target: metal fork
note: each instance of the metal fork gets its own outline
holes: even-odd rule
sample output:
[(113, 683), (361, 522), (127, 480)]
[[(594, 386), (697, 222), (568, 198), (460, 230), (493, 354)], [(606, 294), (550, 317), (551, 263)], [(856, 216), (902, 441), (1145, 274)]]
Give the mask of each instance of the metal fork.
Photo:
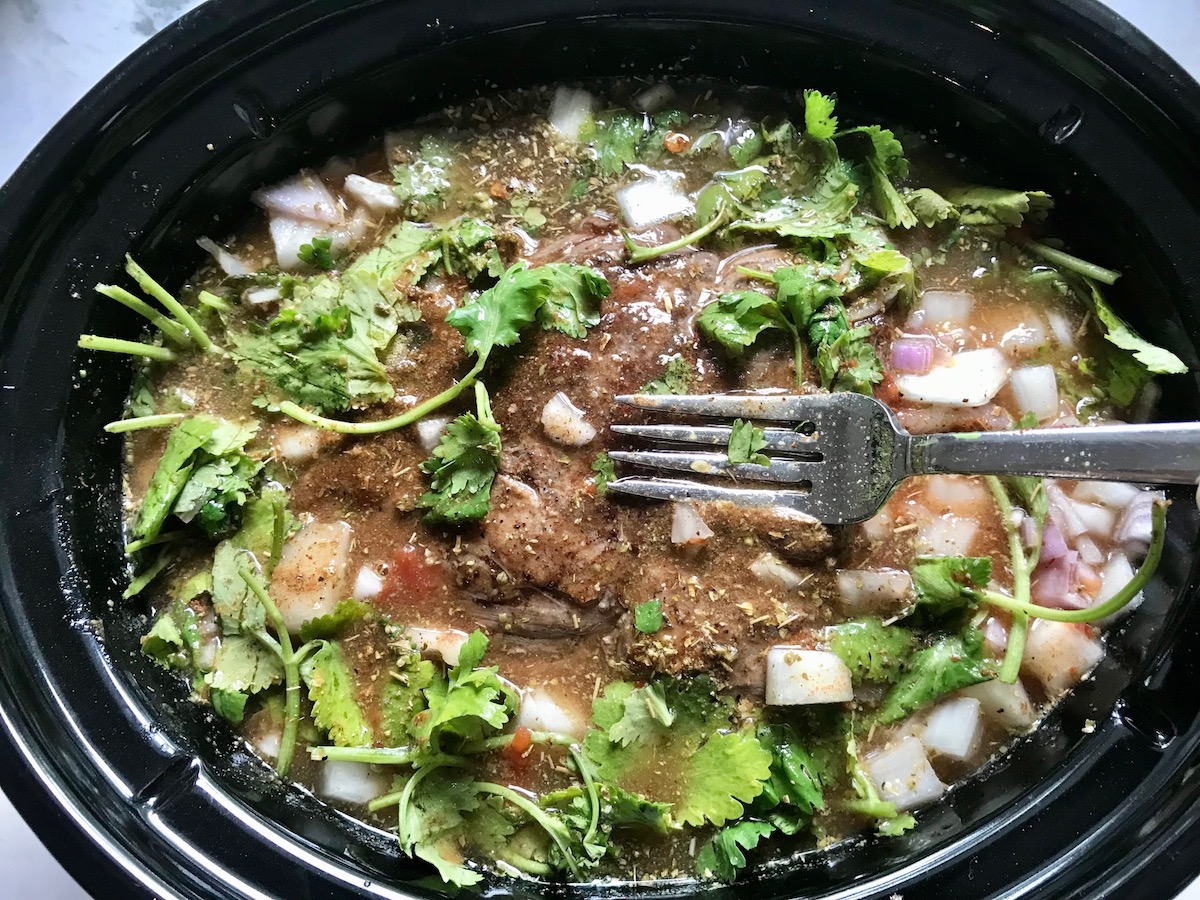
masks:
[[(909, 476), (934, 473), (1018, 475), (1156, 483), (1196, 484), (1200, 473), (1200, 423), (1103, 426), (998, 432), (912, 435), (903, 429), (889, 408), (873, 398), (851, 392), (802, 396), (773, 394), (623, 395), (617, 401), (640, 409), (683, 416), (748, 420), (783, 425), (764, 427), (769, 466), (729, 463), (726, 451), (672, 450), (610, 451), (612, 459), (640, 467), (689, 473), (709, 480), (627, 476), (608, 483), (609, 491), (664, 500), (726, 500), (744, 506), (788, 507), (830, 524), (854, 523), (870, 517), (881, 507), (900, 481)], [(612, 425), (613, 432), (668, 445), (727, 446), (732, 429), (729, 425)], [(744, 483), (772, 483), (776, 488), (740, 486)]]

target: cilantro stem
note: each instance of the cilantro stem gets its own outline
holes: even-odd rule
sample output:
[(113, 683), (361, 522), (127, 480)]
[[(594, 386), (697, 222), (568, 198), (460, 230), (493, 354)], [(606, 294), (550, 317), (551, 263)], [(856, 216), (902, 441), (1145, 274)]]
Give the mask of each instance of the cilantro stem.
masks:
[(215, 346), (205, 331), (182, 304), (159, 284), (127, 254), (126, 259), (126, 271), (138, 284), (144, 292), (161, 303), (187, 331), (191, 339), (204, 351), (211, 351)]
[(228, 301), (206, 290), (204, 290), (199, 293), (197, 298), (199, 303), (204, 306), (215, 310), (219, 312), (225, 312), (230, 310), (232, 306)]
[(136, 540), (130, 543), (125, 546), (125, 553), (129, 555), (147, 547), (154, 546), (179, 540), (187, 537), (186, 532), (182, 531), (176, 531), (158, 535), (153, 538)]
[(384, 765), (406, 765), (411, 763), (419, 756), (419, 749), (414, 747), (357, 747), (321, 746), (308, 748), (311, 758), (315, 760), (329, 760)]
[(344, 434), (360, 435), (381, 433), (410, 425), (454, 399), (466, 388), (472, 385), (483, 368), (484, 360), (480, 360), (464, 377), (442, 392), (428, 399), (402, 414), (388, 419), (363, 422), (350, 422), (328, 418), (312, 413), (292, 401), (283, 401), (277, 406), (280, 412), (309, 426)]
[[(279, 753), (276, 762), (276, 770), (282, 776), (286, 776), (289, 771), (295, 748), (300, 718), (300, 692), (299, 659), (293, 652), (290, 635), (280, 612), (258, 577), (247, 568), (239, 568), (239, 574), (249, 589), (262, 604), (269, 620), (276, 633), (277, 648), (284, 670), (285, 696), (285, 718)], [(266, 635), (257, 635), (260, 640)]]
[(650, 247), (635, 243), (628, 231), (622, 228), (621, 233), (629, 255), (629, 264), (637, 264), (682, 249), (700, 241), (727, 223), (729, 216), (728, 204), (721, 204), (719, 211), (707, 223), (671, 242)]
[(589, 828), (584, 837), (584, 845), (592, 843), (599, 825), (600, 809), (600, 800), (599, 791), (596, 784), (591, 763), (583, 753), (577, 743), (572, 743), (569, 747), (569, 751), (579, 775), (583, 781), (588, 798), (591, 811), (590, 815)]
[(82, 349), (94, 350), (131, 355), (153, 360), (167, 362), (174, 361), (177, 357), (176, 353), (169, 348), (132, 341), (118, 339), (89, 334), (83, 334), (78, 341), (78, 346)]
[(796, 385), (798, 390), (803, 389), (804, 357), (804, 341), (798, 330), (787, 318), (783, 318), (784, 325), (791, 336), (793, 347), (794, 362)]
[(527, 814), (548, 834), (557, 846), (573, 876), (577, 879), (582, 878), (578, 863), (567, 842), (562, 824), (548, 815), (530, 800), (510, 788), (498, 784), (486, 782), (475, 782), (471, 786), (476, 792), (490, 794), (501, 797)]
[(1113, 285), (1120, 277), (1121, 273), (1089, 262), (1066, 252), (1029, 239), (1020, 246), (1025, 249), (1062, 268), (1107, 285)]
[(172, 426), (182, 421), (187, 415), (180, 413), (171, 413), (167, 414), (150, 415), (118, 420), (105, 425), (103, 431), (113, 434), (145, 429)]
[(1022, 603), (1016, 597), (1009, 597), (990, 590), (978, 590), (971, 592), (980, 600), (994, 606), (1025, 614), (1032, 617), (1070, 623), (1087, 623), (1103, 619), (1121, 610), (1138, 595), (1152, 576), (1161, 559), (1165, 540), (1165, 529), (1167, 501), (1156, 501), (1152, 509), (1152, 537), (1146, 558), (1130, 582), (1107, 601), (1091, 608), (1065, 610), (1046, 607), (1029, 602)]
[(770, 273), (760, 270), (753, 269), (748, 267), (739, 265), (735, 268), (738, 273), (746, 277), (758, 280), (768, 281), (772, 281), (773, 277)]
[(180, 325), (125, 289), (117, 286), (97, 284), (95, 290), (99, 293), (122, 304), (145, 318), (158, 328), (166, 337), (183, 347), (190, 347), (192, 343), (186, 332)]
[[(1008, 537), (1013, 579), (1013, 593), (1016, 600), (1025, 605), (1029, 604), (1031, 589), (1030, 566), (1014, 518), (1014, 510), (1006, 489), (997, 476), (986, 476), (986, 482), (992, 492)], [(1016, 682), (1023, 659), (1029, 621), (1029, 614), (1019, 609), (1012, 612), (1012, 620), (1009, 630), (1005, 656), (998, 675), (1000, 681), (1011, 684)]]

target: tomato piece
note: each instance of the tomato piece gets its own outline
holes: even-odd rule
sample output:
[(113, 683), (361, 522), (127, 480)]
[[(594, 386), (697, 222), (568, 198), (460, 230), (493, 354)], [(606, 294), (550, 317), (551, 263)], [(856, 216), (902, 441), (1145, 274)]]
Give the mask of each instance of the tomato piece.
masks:
[(412, 544), (405, 544), (396, 551), (377, 602), (383, 611), (394, 610), (421, 603), (445, 586), (445, 575), (441, 566), (427, 561), (424, 549)]
[(528, 762), (528, 752), (532, 746), (532, 731), (528, 728), (523, 726), (516, 729), (511, 742), (503, 749), (502, 754), (506, 761), (513, 767), (524, 767)]

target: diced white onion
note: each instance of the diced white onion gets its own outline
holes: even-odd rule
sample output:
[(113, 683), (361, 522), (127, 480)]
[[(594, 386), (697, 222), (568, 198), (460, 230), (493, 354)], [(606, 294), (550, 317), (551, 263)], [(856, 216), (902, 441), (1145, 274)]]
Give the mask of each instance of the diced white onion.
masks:
[(282, 721), (276, 727), (261, 730), (254, 734), (249, 743), (259, 757), (268, 760), (277, 759), (282, 744)]
[(1072, 539), (1084, 534), (1088, 530), (1086, 525), (1078, 513), (1078, 508), (1084, 504), (1078, 504), (1068, 498), (1058, 484), (1048, 482), (1046, 489), (1049, 502), (1049, 513), (1051, 519), (1063, 535)]
[(978, 748), (982, 731), (981, 702), (970, 697), (960, 697), (943, 701), (929, 714), (921, 740), (925, 747), (929, 750), (952, 759), (963, 761), (971, 757)]
[(1032, 413), (1042, 422), (1055, 419), (1059, 412), (1059, 400), (1057, 382), (1054, 370), (1050, 365), (1020, 367), (1012, 372), (1010, 381), (1014, 397), (1020, 410), (1024, 413)]
[[(1101, 586), (1097, 596), (1097, 603), (1102, 603), (1110, 599), (1123, 589), (1133, 579), (1135, 572), (1127, 556), (1119, 551), (1113, 551), (1100, 574)], [(1125, 607), (1113, 614), (1097, 622), (1101, 627), (1105, 627), (1137, 608), (1143, 602), (1144, 596), (1140, 591)]]
[(1111, 537), (1116, 527), (1116, 514), (1110, 509), (1106, 507), (1084, 503), (1074, 503), (1074, 510), (1085, 531), (1094, 536), (1104, 538)]
[(313, 618), (330, 614), (340, 600), (344, 599), (344, 586), (352, 529), (346, 522), (326, 523), (313, 522), (306, 525), (284, 545), (280, 560), (272, 575), (270, 592), (290, 632), (296, 633), (303, 623)]
[(1103, 552), (1095, 542), (1090, 538), (1086, 536), (1081, 536), (1075, 540), (1075, 549), (1079, 554), (1079, 558), (1088, 565), (1095, 566), (1104, 562), (1104, 556)]
[(466, 633), (456, 629), (437, 629), (414, 627), (408, 627), (406, 631), (423, 655), (438, 655), (449, 667), (458, 665), (461, 648), (468, 638)]
[(937, 776), (929, 762), (922, 742), (916, 736), (907, 736), (885, 748), (868, 754), (863, 761), (864, 768), (876, 787), (882, 800), (895, 803), (898, 812), (904, 812), (938, 799), (946, 791), (946, 786)]
[(353, 598), (360, 600), (370, 600), (379, 595), (383, 587), (383, 582), (377, 572), (368, 566), (364, 565), (358, 570), (352, 592)]
[(565, 139), (572, 141), (578, 141), (580, 128), (592, 114), (595, 103), (593, 96), (587, 91), (561, 86), (555, 90), (549, 117), (550, 126), (554, 131)]
[(416, 428), (419, 442), (426, 451), (431, 452), (438, 446), (449, 419), (444, 417), (433, 417), (420, 419), (416, 424)]
[(671, 540), (675, 544), (691, 545), (703, 543), (713, 536), (714, 532), (704, 522), (694, 504), (689, 501), (675, 501), (673, 505), (673, 514)]
[(1077, 483), (1072, 493), (1074, 499), (1087, 503), (1098, 503), (1112, 508), (1116, 510), (1123, 510), (1143, 491), (1135, 485), (1129, 483), (1085, 480)]
[(362, 763), (337, 760), (326, 760), (321, 763), (315, 792), (325, 798), (352, 804), (366, 804), (387, 791), (387, 779), (372, 766)]
[(289, 462), (296, 463), (309, 461), (317, 456), (324, 442), (324, 432), (312, 426), (298, 425), (282, 425), (276, 428), (273, 442), (276, 455)]
[(584, 420), (584, 412), (575, 406), (567, 395), (560, 391), (548, 400), (542, 411), (541, 420), (546, 435), (556, 442), (569, 446), (579, 447), (587, 444), (596, 437), (596, 429)]
[(634, 108), (641, 112), (653, 113), (664, 107), (674, 96), (674, 90), (668, 83), (657, 83), (634, 97)]
[(982, 406), (992, 400), (1007, 381), (1010, 369), (1007, 359), (999, 350), (990, 348), (963, 352), (953, 355), (948, 364), (935, 367), (923, 375), (901, 374), (895, 376), (895, 383), (901, 395), (914, 402), (943, 405), (957, 408)]
[(547, 692), (541, 689), (529, 688), (521, 691), (521, 703), (514, 723), (515, 727), (525, 727), (532, 731), (554, 732), (581, 737), (587, 732), (587, 723), (585, 718), (573, 714)]
[(940, 516), (919, 525), (915, 539), (915, 549), (918, 554), (941, 555), (969, 555), (970, 548), (978, 528), (977, 521), (956, 516)]
[(644, 177), (619, 189), (616, 193), (617, 203), (628, 226), (634, 230), (641, 230), (653, 225), (694, 213), (693, 203), (681, 188), (682, 173), (644, 169)]
[(207, 671), (212, 669), (215, 663), (217, 650), (220, 643), (220, 630), (217, 623), (215, 614), (211, 607), (206, 605), (203, 613), (198, 615), (196, 621), (196, 635), (198, 643), (194, 656), (194, 663), (196, 668), (202, 671)]
[(763, 581), (769, 582), (788, 590), (795, 590), (802, 586), (808, 577), (784, 562), (773, 553), (765, 552), (756, 558), (749, 567), (751, 574)]
[(250, 306), (262, 306), (278, 302), (282, 299), (282, 291), (276, 287), (262, 287), (246, 290), (243, 294), (243, 301)]
[(839, 593), (846, 606), (856, 613), (874, 611), (884, 608), (892, 608), (907, 601), (912, 593), (912, 579), (908, 572), (900, 570), (846, 570), (838, 570), (837, 581)]
[(1021, 730), (1031, 727), (1036, 720), (1035, 709), (1022, 683), (1018, 680), (1011, 685), (996, 679), (968, 687), (959, 691), (958, 695), (976, 699), (981, 705), (981, 711), (983, 715), (1010, 731)]
[(933, 506), (955, 510), (988, 500), (988, 490), (976, 479), (964, 476), (935, 475), (926, 477), (923, 482), (925, 493), (928, 499), (935, 501)]
[(930, 325), (944, 324), (961, 325), (968, 324), (975, 300), (971, 294), (959, 291), (927, 290), (922, 293), (920, 298), (925, 324)]
[(276, 258), (280, 268), (287, 270), (297, 268), (301, 263), (299, 256), (301, 246), (312, 243), (313, 239), (326, 233), (328, 228), (317, 222), (280, 215), (271, 215), (269, 223), (269, 231), (275, 248)]
[(235, 276), (249, 274), (252, 270), (238, 257), (226, 250), (210, 238), (203, 236), (195, 240), (198, 245), (212, 256), (222, 270), (228, 275)]
[(1050, 327), (1060, 348), (1071, 350), (1075, 348), (1075, 339), (1074, 330), (1066, 316), (1062, 312), (1052, 311), (1048, 313)]
[(1048, 343), (1046, 330), (1040, 318), (1031, 315), (1003, 335), (1000, 341), (1001, 348), (1012, 355), (1025, 356), (1035, 353)]
[(1049, 696), (1054, 697), (1072, 687), (1099, 662), (1103, 655), (1103, 649), (1088, 626), (1037, 618), (1029, 627), (1022, 670), (1041, 682)]
[(891, 536), (895, 527), (895, 520), (891, 513), (885, 508), (875, 515), (861, 524), (862, 533), (873, 543), (879, 543)]
[(390, 186), (356, 174), (346, 176), (344, 187), (346, 192), (367, 207), (375, 211), (386, 211), (398, 209), (400, 205), (399, 198)]
[(835, 653), (819, 650), (808, 650), (791, 646), (775, 646), (768, 649), (766, 676), (766, 704), (771, 705), (803, 705), (846, 702), (854, 698), (850, 671), (842, 660)]
[(339, 223), (342, 217), (338, 204), (321, 179), (310, 173), (302, 173), (280, 183), (255, 191), (251, 198), (256, 204), (272, 213), (292, 218), (331, 225)]

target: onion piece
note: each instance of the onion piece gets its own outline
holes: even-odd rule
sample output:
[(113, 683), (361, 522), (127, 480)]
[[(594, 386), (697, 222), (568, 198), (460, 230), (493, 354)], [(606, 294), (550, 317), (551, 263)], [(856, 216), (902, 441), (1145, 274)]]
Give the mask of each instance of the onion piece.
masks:
[[(1053, 522), (1047, 522), (1043, 531), (1040, 559), (1047, 562), (1055, 560), (1065, 555), (1069, 549), (1060, 531)], [(1036, 528), (1036, 521), (1031, 518), (1027, 520)]]
[(1077, 584), (1078, 552), (1071, 550), (1038, 566), (1034, 573), (1031, 588), (1032, 597), (1037, 602), (1048, 607), (1063, 609), (1077, 607), (1069, 598)]
[(632, 230), (642, 230), (653, 225), (692, 214), (694, 210), (694, 204), (679, 186), (683, 178), (682, 173), (667, 171), (657, 171), (642, 167), (637, 167), (644, 173), (642, 178), (619, 189), (615, 194), (622, 216)]
[(940, 702), (929, 715), (921, 739), (924, 746), (929, 750), (952, 759), (962, 761), (972, 757), (978, 748), (982, 734), (982, 717), (980, 700), (970, 697), (957, 697)]
[(1128, 551), (1140, 554), (1144, 553), (1150, 542), (1152, 534), (1152, 510), (1155, 499), (1160, 498), (1162, 493), (1150, 491), (1139, 491), (1126, 507), (1116, 528), (1115, 540)]
[(763, 581), (769, 582), (788, 590), (796, 590), (808, 580), (808, 576), (790, 566), (773, 553), (767, 552), (762, 554), (753, 561), (749, 568), (751, 574)]
[(292, 218), (331, 225), (338, 224), (342, 218), (341, 211), (335, 199), (321, 179), (312, 173), (303, 172), (298, 175), (277, 184), (260, 189), (252, 194), (253, 202), (272, 213)]
[(1017, 356), (1031, 356), (1047, 344), (1047, 333), (1042, 321), (1037, 316), (1029, 315), (1025, 320), (1006, 332), (1000, 339), (1000, 347), (1007, 353)]
[(941, 797), (947, 787), (937, 776), (929, 762), (922, 741), (914, 736), (907, 736), (883, 749), (872, 752), (863, 759), (863, 766), (876, 787), (882, 800), (894, 803), (898, 812), (903, 812), (933, 801)]
[(420, 444), (426, 451), (431, 452), (439, 445), (443, 433), (449, 421), (448, 417), (427, 417), (418, 421), (415, 426)]
[(525, 727), (532, 731), (547, 731), (583, 737), (589, 728), (586, 718), (570, 712), (552, 696), (542, 689), (528, 688), (521, 691), (521, 703), (514, 722), (515, 728)]
[(1071, 350), (1075, 348), (1075, 338), (1074, 329), (1065, 315), (1056, 310), (1048, 313), (1050, 327), (1060, 348)]
[(969, 476), (935, 475), (925, 477), (922, 482), (926, 499), (934, 502), (924, 504), (934, 512), (951, 511), (962, 512), (964, 507), (985, 502), (990, 502), (987, 490), (979, 480)]
[(1036, 619), (1029, 628), (1022, 670), (1041, 682), (1048, 695), (1053, 698), (1072, 687), (1099, 662), (1103, 655), (1103, 650), (1092, 629), (1086, 625), (1058, 622), (1046, 619)]
[(926, 335), (904, 335), (893, 342), (891, 349), (891, 363), (894, 370), (900, 373), (922, 375), (926, 374), (932, 368), (935, 343), (934, 337)]
[[(1096, 598), (1096, 604), (1102, 603), (1113, 597), (1133, 579), (1135, 572), (1128, 557), (1120, 551), (1114, 551), (1110, 556), (1100, 575), (1101, 585)], [(1104, 627), (1121, 618), (1141, 605), (1145, 595), (1140, 591), (1127, 605), (1111, 615), (1097, 621), (1097, 625)]]
[(280, 215), (272, 215), (269, 222), (269, 230), (275, 250), (277, 261), (281, 269), (287, 270), (296, 268), (302, 263), (299, 256), (300, 248), (305, 244), (311, 244), (315, 237), (327, 234), (328, 228), (316, 222)]
[(578, 141), (581, 127), (591, 117), (595, 104), (595, 98), (587, 91), (561, 86), (556, 89), (551, 105), (549, 116), (549, 125), (559, 135), (568, 141)]
[(276, 455), (285, 460), (292, 463), (306, 462), (316, 457), (329, 440), (330, 433), (311, 426), (296, 424), (277, 426), (274, 436), (273, 445)]
[(362, 763), (337, 760), (326, 760), (321, 762), (315, 793), (326, 798), (353, 804), (366, 804), (387, 791), (387, 780), (373, 766)]
[(437, 629), (417, 627), (409, 627), (405, 630), (423, 655), (435, 655), (440, 657), (446, 665), (453, 667), (458, 664), (461, 649), (469, 637), (465, 632), (455, 629)]
[(968, 324), (975, 300), (971, 294), (959, 291), (927, 290), (921, 293), (921, 308), (925, 324), (940, 324), (963, 325)]
[(675, 501), (673, 505), (673, 514), (671, 540), (673, 544), (682, 545), (689, 545), (702, 544), (715, 534), (702, 519), (695, 505), (689, 501)]
[(965, 688), (957, 692), (958, 696), (972, 697), (980, 702), (982, 715), (1009, 730), (1022, 730), (1031, 727), (1036, 720), (1035, 709), (1024, 686), (1019, 680), (1012, 684), (1007, 684), (998, 680), (992, 680)]
[(648, 113), (655, 113), (666, 105), (674, 96), (674, 89), (667, 83), (658, 83), (646, 89), (634, 97), (634, 109)]
[(805, 649), (793, 646), (774, 646), (767, 651), (766, 680), (766, 705), (804, 705), (845, 702), (852, 700), (854, 696), (850, 671), (840, 657), (830, 651)]
[(1110, 538), (1115, 531), (1117, 523), (1116, 514), (1109, 508), (1090, 504), (1076, 503), (1074, 507), (1075, 514), (1087, 533), (1100, 538)]
[(1078, 552), (1080, 561), (1090, 566), (1094, 566), (1102, 564), (1105, 558), (1104, 553), (1096, 543), (1090, 538), (1086, 536), (1081, 536), (1075, 540), (1075, 548)]
[(375, 211), (388, 211), (398, 209), (400, 205), (400, 201), (391, 186), (372, 180), (356, 174), (350, 174), (345, 179), (344, 186), (346, 193), (350, 195), (365, 206)]
[(1009, 637), (1008, 628), (1003, 621), (995, 616), (989, 616), (982, 626), (985, 643), (998, 657), (1006, 651)]
[(1056, 377), (1053, 367), (1047, 365), (1020, 367), (1012, 372), (1010, 379), (1013, 394), (1018, 406), (1023, 413), (1031, 413), (1043, 422), (1057, 418), (1059, 411), (1059, 397)]
[(211, 255), (225, 274), (233, 276), (250, 274), (253, 270), (239, 258), (219, 245), (210, 238), (203, 236), (196, 239), (196, 244)]
[(952, 356), (947, 364), (935, 367), (924, 375), (897, 375), (894, 381), (902, 397), (913, 402), (935, 404), (958, 408), (982, 406), (992, 400), (1008, 380), (1010, 368), (1007, 360), (1000, 351), (990, 348), (961, 352)]
[(560, 391), (553, 396), (544, 406), (541, 417), (543, 428), (548, 437), (564, 445), (577, 447), (584, 446), (596, 437), (596, 429), (585, 421), (583, 411), (577, 408), (566, 394)]
[(854, 570), (844, 569), (837, 572), (837, 582), (839, 594), (844, 604), (856, 613), (878, 610), (883, 607), (892, 608), (906, 603), (912, 595), (913, 585), (910, 573), (902, 570)]
[(352, 598), (359, 600), (372, 600), (381, 593), (383, 586), (383, 581), (376, 571), (365, 565), (359, 568), (352, 590)]
[(914, 550), (919, 554), (956, 556), (961, 555), (969, 555), (970, 548), (978, 529), (978, 524), (975, 520), (956, 516), (940, 516), (921, 524), (916, 533)]
[(1128, 483), (1084, 480), (1077, 483), (1072, 493), (1073, 499), (1086, 503), (1095, 503), (1107, 506), (1117, 510), (1123, 510), (1145, 492), (1135, 485)]
[(262, 287), (246, 290), (243, 294), (243, 302), (252, 307), (263, 307), (281, 301), (283, 297), (281, 289), (276, 287)]

